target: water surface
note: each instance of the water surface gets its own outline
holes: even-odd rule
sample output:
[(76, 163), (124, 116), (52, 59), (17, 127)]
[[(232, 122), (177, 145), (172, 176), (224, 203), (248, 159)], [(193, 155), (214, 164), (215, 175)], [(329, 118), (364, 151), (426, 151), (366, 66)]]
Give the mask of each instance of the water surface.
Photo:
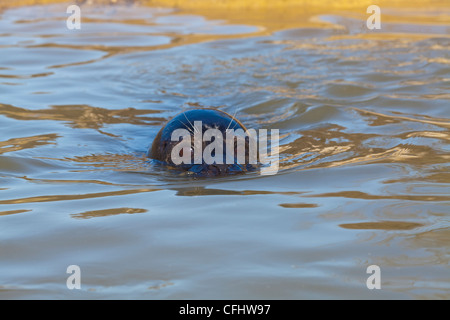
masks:
[[(66, 29), (66, 4), (5, 8), (0, 17), (0, 297), (6, 299), (111, 299), (322, 299), (351, 298), (446, 299), (450, 298), (449, 259), (449, 164), (450, 46), (448, 14), (427, 9), (421, 14), (426, 22), (406, 19), (399, 10), (389, 13), (403, 18), (401, 22), (384, 22), (380, 31), (368, 31), (362, 19), (343, 12), (307, 16), (297, 27), (274, 29), (258, 22), (241, 23), (170, 9), (131, 5), (83, 5), (81, 30)], [(249, 128), (280, 129), (280, 170), (276, 175), (262, 176), (255, 172), (233, 177), (198, 179), (178, 175), (155, 165), (144, 156), (161, 126), (180, 111), (209, 106), (234, 114)], [(76, 264), (82, 269), (81, 290), (66, 289), (67, 266)], [(381, 266), (382, 290), (369, 290), (366, 286), (368, 265)]]

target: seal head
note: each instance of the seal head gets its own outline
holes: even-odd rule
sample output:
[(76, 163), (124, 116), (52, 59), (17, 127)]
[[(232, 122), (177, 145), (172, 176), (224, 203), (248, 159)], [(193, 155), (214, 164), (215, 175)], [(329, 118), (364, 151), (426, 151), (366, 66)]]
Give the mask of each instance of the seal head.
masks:
[[(223, 142), (223, 146), (225, 151), (225, 140), (227, 129), (235, 130), (242, 129), (245, 133), (247, 130), (243, 124), (233, 116), (223, 111), (212, 109), (194, 109), (179, 114), (166, 123), (158, 133), (147, 153), (148, 157), (161, 162), (171, 167), (176, 168), (194, 175), (201, 176), (214, 176), (241, 173), (254, 170), (257, 166), (248, 162), (249, 141), (250, 137), (245, 137), (245, 163), (239, 163), (237, 157), (237, 142), (233, 142), (234, 152), (233, 161), (226, 161), (224, 152), (222, 161), (211, 163), (206, 162), (203, 156), (200, 162), (194, 160), (194, 136), (200, 133), (200, 127), (194, 127), (194, 123), (201, 121), (201, 131), (202, 136), (208, 129), (216, 129), (220, 131), (224, 137)], [(173, 150), (180, 141), (176, 139), (173, 141), (172, 135), (176, 129), (183, 129), (188, 131), (191, 137), (191, 145), (189, 150), (191, 161), (187, 163), (176, 163), (173, 160)], [(203, 138), (201, 141), (203, 152), (208, 144)], [(181, 153), (185, 152), (183, 148)]]

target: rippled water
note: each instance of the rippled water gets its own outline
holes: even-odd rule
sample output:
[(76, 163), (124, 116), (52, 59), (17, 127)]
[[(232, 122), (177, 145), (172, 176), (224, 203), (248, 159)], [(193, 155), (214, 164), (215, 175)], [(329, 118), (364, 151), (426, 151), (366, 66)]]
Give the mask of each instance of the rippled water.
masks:
[[(449, 259), (449, 171), (450, 29), (445, 12), (424, 11), (423, 15), (436, 23), (384, 22), (380, 31), (366, 30), (364, 20), (344, 14), (311, 15), (308, 25), (276, 31), (257, 23), (234, 23), (169, 9), (138, 6), (82, 6), (81, 30), (66, 29), (66, 4), (5, 8), (0, 19), (0, 298), (88, 298), (202, 299), (397, 298), (450, 298)], [(210, 106), (234, 114), (249, 128), (280, 128), (280, 169), (277, 175), (262, 176), (254, 172), (239, 176), (199, 179), (178, 176), (146, 160), (145, 153), (162, 124), (180, 111)], [(67, 266), (76, 264), (81, 268), (81, 290), (66, 289)], [(381, 268), (381, 291), (366, 288), (367, 266), (375, 264)]]

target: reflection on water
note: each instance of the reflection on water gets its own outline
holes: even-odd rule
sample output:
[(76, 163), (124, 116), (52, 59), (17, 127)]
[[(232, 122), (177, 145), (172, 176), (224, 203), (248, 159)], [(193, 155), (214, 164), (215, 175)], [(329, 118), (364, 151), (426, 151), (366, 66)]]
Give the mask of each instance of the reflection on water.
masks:
[(393, 230), (408, 230), (423, 226), (423, 225), (419, 223), (415, 223), (396, 221), (382, 221), (380, 222), (363, 222), (359, 223), (341, 224), (340, 226), (344, 228), (351, 229), (372, 229)]
[[(322, 298), (450, 298), (450, 285), (448, 277), (449, 203), (449, 150), (450, 46), (448, 14), (434, 11), (388, 11), (381, 31), (365, 30), (364, 14), (353, 12), (325, 12), (273, 13), (271, 20), (266, 15), (192, 11), (147, 7), (131, 2), (127, 5), (82, 5), (82, 29), (66, 29), (66, 4), (6, 8), (0, 12), (0, 297), (9, 298), (127, 298), (183, 299), (192, 298), (260, 298), (277, 299)], [(260, 176), (256, 171), (240, 176), (194, 179), (153, 163), (144, 155), (163, 123), (184, 109), (212, 107), (234, 114), (249, 128), (280, 128), (280, 171), (274, 176)], [(366, 289), (366, 268), (375, 263), (382, 269), (382, 290), (376, 292)], [(82, 290), (73, 291), (66, 289), (66, 267), (75, 263), (82, 269)]]

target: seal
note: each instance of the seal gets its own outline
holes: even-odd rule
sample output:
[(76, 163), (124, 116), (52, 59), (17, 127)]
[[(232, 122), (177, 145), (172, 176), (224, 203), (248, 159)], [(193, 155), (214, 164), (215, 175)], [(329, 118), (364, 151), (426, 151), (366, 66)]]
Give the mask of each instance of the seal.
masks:
[[(225, 161), (225, 153), (223, 156), (223, 161), (209, 163), (202, 157), (201, 161), (194, 161), (195, 146), (194, 137), (196, 133), (200, 133), (200, 128), (195, 125), (201, 121), (201, 132), (202, 136), (208, 129), (215, 129), (225, 137), (228, 129), (236, 130), (241, 128), (245, 133), (247, 130), (243, 124), (233, 116), (223, 111), (214, 109), (193, 109), (179, 114), (166, 123), (159, 131), (147, 153), (147, 157), (158, 161), (170, 167), (175, 168), (196, 176), (214, 176), (236, 174), (254, 170), (258, 166), (249, 163), (248, 151), (249, 149), (249, 137), (245, 137), (245, 162), (238, 161), (237, 152), (237, 141), (233, 142), (234, 151), (233, 161)], [(176, 129), (186, 129), (190, 136), (190, 157), (191, 161), (187, 163), (177, 163), (173, 158), (174, 149), (179, 142), (178, 138), (173, 140), (173, 135)], [(202, 154), (208, 143), (202, 139)], [(176, 154), (180, 153), (182, 156), (185, 149), (179, 151), (176, 148)], [(225, 138), (223, 144), (225, 150)]]

